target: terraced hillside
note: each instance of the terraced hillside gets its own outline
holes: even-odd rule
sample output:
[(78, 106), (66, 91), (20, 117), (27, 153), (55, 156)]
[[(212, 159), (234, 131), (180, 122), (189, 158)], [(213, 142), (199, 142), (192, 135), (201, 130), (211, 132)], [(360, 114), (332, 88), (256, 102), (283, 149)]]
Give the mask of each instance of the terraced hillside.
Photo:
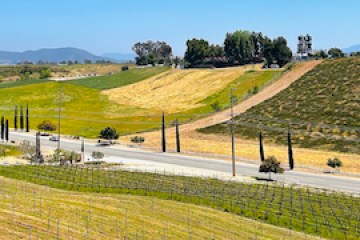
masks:
[[(293, 144), (303, 147), (327, 149), (336, 151), (347, 152), (360, 153), (360, 78), (360, 58), (345, 58), (347, 59), (332, 60), (326, 61), (319, 65), (311, 71), (306, 74), (281, 93), (236, 117), (236, 133), (242, 137), (253, 139), (257, 137), (260, 130), (264, 132), (266, 141), (285, 144), (287, 140), (286, 134), (288, 126), (292, 129), (293, 135)], [(229, 134), (228, 125), (224, 123), (201, 129), (198, 131), (206, 133)]]

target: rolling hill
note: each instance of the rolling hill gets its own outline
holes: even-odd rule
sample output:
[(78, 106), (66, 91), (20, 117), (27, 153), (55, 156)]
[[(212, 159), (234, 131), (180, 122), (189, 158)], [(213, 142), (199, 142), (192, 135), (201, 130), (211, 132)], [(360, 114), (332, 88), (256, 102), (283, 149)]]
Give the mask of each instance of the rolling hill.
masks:
[(87, 51), (81, 49), (68, 47), (66, 48), (53, 48), (41, 49), (34, 51), (16, 52), (12, 52), (0, 51), (0, 63), (15, 64), (26, 61), (30, 61), (34, 63), (41, 61), (45, 62), (58, 63), (62, 61), (77, 61), (82, 62), (85, 60), (90, 60), (94, 62), (97, 60), (109, 60), (109, 58), (101, 57), (95, 55)]
[[(293, 133), (293, 143), (300, 147), (327, 149), (335, 151), (360, 153), (359, 143), (360, 139), (360, 87), (360, 58), (346, 58), (335, 60), (328, 60), (319, 65), (292, 84), (289, 88), (272, 98), (250, 109), (236, 118), (236, 133), (243, 138), (256, 139), (260, 130), (264, 132), (266, 140), (270, 142), (285, 144), (287, 140), (286, 136), (287, 128), (290, 127)], [(205, 128), (199, 130), (200, 132), (205, 133), (228, 134), (228, 127), (226, 122)]]

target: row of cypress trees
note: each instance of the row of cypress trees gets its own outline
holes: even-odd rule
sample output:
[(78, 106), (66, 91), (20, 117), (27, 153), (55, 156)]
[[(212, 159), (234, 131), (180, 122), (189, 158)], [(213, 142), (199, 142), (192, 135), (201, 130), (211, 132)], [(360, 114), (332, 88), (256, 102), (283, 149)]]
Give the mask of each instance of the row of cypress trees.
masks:
[[(288, 150), (288, 154), (289, 166), (292, 171), (294, 168), (294, 162), (292, 146), (291, 133), (290, 129), (289, 128), (287, 136)], [(259, 146), (260, 156), (260, 160), (263, 161), (265, 160), (265, 156), (263, 142), (263, 136), (261, 130), (259, 133)]]
[(26, 128), (25, 131), (28, 132), (30, 131), (29, 120), (29, 109), (27, 104), (26, 108), (26, 112), (25, 117), (24, 119), (24, 113), (23, 108), (24, 107), (20, 106), (20, 114), (18, 114), (18, 106), (15, 106), (14, 119), (14, 128), (16, 132), (18, 129), (18, 117), (19, 115), (20, 130), (23, 131), (24, 131), (24, 128)]

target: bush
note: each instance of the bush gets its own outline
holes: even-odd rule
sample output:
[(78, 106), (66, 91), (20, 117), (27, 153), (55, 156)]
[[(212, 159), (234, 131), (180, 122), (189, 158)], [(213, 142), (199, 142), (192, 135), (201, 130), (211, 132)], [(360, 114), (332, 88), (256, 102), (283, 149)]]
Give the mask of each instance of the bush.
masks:
[(40, 130), (47, 131), (55, 131), (56, 129), (56, 125), (49, 121), (48, 120), (44, 120), (43, 122), (38, 125), (38, 129)]
[(221, 109), (220, 105), (218, 101), (215, 102), (211, 104), (210, 105), (213, 110), (213, 111), (217, 112), (221, 110)]
[(131, 138), (131, 142), (139, 144), (143, 143), (145, 140), (145, 138), (140, 136), (136, 136)]
[(269, 180), (271, 180), (271, 172), (275, 173), (275, 174), (279, 173), (283, 173), (285, 169), (281, 168), (280, 163), (274, 156), (270, 156), (264, 160), (260, 166), (259, 171), (259, 172), (264, 173), (269, 173)]
[(95, 151), (93, 151), (91, 156), (92, 156), (93, 159), (96, 159), (99, 163), (100, 161), (99, 160), (103, 158), (104, 158), (104, 153)]
[(328, 160), (327, 165), (332, 168), (337, 169), (335, 168), (339, 168), (343, 166), (343, 164), (341, 160), (335, 157), (336, 158), (331, 159), (330, 157)]
[(123, 71), (128, 71), (129, 69), (130, 68), (126, 65), (124, 66), (122, 66), (121, 69)]

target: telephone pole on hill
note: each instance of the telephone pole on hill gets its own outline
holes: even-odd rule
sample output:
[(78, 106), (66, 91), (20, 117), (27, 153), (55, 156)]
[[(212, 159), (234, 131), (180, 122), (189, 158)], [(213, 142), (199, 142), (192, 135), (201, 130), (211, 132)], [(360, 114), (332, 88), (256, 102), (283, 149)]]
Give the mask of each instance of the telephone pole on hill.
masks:
[(62, 97), (62, 86), (60, 86), (59, 93), (59, 100), (58, 117), (58, 137), (57, 148), (59, 152), (61, 146), (60, 143), (61, 126), (61, 113)]

